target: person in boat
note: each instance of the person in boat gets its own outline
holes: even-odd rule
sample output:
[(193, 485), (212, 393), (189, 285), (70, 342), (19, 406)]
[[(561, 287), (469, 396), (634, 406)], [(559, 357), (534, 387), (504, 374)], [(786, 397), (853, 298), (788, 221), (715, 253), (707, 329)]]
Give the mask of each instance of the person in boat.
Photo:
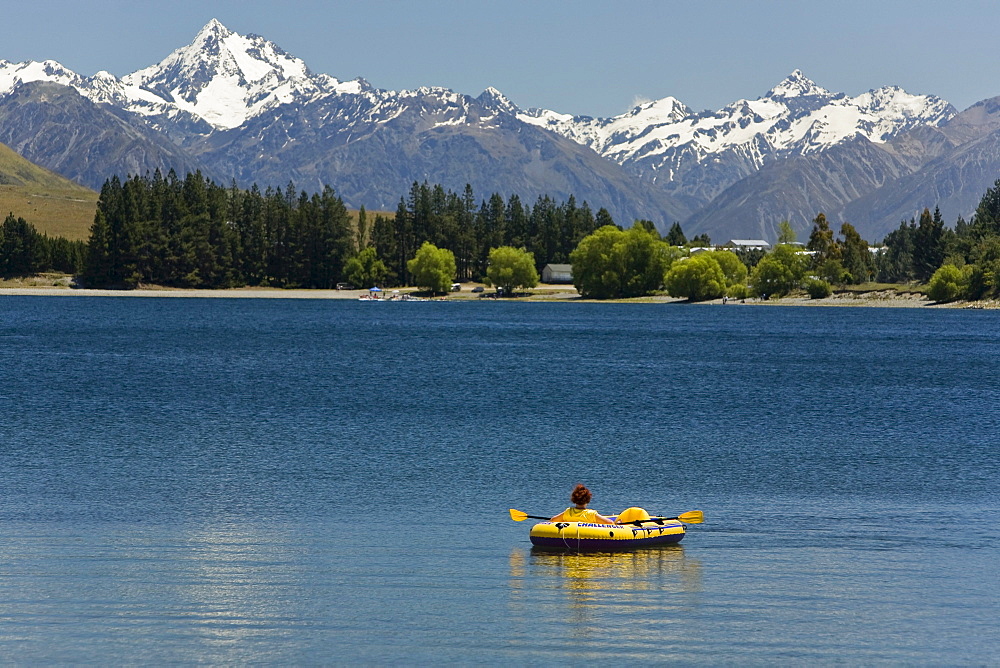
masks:
[(592, 494), (588, 488), (582, 484), (577, 484), (572, 493), (570, 499), (575, 505), (552, 517), (550, 521), (557, 522), (583, 522), (601, 524), (616, 524), (616, 522), (599, 514), (594, 510), (586, 508), (592, 498)]

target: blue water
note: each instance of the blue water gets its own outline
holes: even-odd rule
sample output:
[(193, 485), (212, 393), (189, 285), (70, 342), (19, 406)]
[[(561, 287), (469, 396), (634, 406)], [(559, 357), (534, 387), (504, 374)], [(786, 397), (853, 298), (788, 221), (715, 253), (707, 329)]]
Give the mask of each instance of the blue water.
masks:
[[(996, 664), (1000, 659), (1000, 453), (1000, 313), (962, 310), (501, 303), (364, 303), (322, 300), (46, 298), (0, 296), (0, 657), (6, 663), (240, 663), (295, 664), (661, 662), (695, 663)], [(707, 514), (678, 547), (615, 555), (534, 554), (526, 537), (531, 523), (512, 523), (507, 508), (545, 515), (562, 510), (576, 481), (595, 491), (592, 507), (608, 514), (634, 504), (670, 516), (697, 508)]]

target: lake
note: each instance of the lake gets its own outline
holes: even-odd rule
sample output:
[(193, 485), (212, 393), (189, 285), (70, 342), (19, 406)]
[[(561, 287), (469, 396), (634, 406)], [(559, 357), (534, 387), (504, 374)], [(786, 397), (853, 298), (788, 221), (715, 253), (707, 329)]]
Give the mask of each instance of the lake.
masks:
[[(5, 663), (413, 664), (460, 663), (678, 662), (688, 664), (994, 664), (1000, 661), (1000, 527), (1000, 312), (966, 310), (490, 302), (366, 303), (324, 300), (1, 297), (0, 302), (0, 653)], [(512, 523), (508, 508), (546, 516), (564, 509), (577, 481), (594, 491), (593, 508), (609, 514), (635, 504), (668, 516), (699, 508), (707, 515), (676, 547), (619, 554), (587, 555), (535, 553), (527, 540), (531, 522)]]

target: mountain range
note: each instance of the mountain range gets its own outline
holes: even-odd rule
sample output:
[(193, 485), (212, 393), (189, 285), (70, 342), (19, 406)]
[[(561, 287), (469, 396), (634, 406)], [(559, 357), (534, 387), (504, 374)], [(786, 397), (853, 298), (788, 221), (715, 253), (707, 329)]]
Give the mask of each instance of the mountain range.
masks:
[(495, 192), (532, 201), (542, 194), (588, 202), (594, 210), (604, 206), (621, 225), (637, 218), (650, 219), (662, 230), (679, 221), (689, 236), (705, 231), (717, 242), (731, 237), (775, 239), (779, 221), (789, 220), (802, 238), (820, 210), (831, 220), (848, 220), (873, 242), (925, 207), (939, 206), (947, 221), (969, 215), (1000, 172), (1000, 102), (984, 101), (959, 114), (946, 100), (889, 86), (853, 97), (824, 89), (796, 70), (757, 100), (739, 100), (717, 111), (694, 111), (672, 96), (640, 105), (617, 117), (602, 119), (518, 107), (493, 87), (475, 97), (432, 86), (405, 91), (380, 90), (362, 79), (347, 81), (311, 72), (305, 63), (259, 35), (240, 36), (213, 19), (186, 45), (154, 65), (120, 78), (104, 71), (85, 78), (54, 61), (13, 63), (0, 60), (0, 140), (31, 161), (95, 189), (109, 176), (173, 169), (180, 173), (196, 169), (221, 182), (282, 187), (290, 181), (307, 191), (331, 184), (350, 206), (392, 210), (414, 181), (438, 183), (458, 192), (468, 183), (481, 198)]

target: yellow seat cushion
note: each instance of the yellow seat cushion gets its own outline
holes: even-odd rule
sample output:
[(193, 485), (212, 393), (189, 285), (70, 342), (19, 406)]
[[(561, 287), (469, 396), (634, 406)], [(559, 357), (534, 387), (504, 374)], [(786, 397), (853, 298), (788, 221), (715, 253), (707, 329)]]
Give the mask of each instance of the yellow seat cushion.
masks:
[(642, 508), (638, 507), (630, 507), (619, 514), (617, 519), (619, 523), (629, 522), (639, 520), (646, 520), (650, 518), (650, 514)]

